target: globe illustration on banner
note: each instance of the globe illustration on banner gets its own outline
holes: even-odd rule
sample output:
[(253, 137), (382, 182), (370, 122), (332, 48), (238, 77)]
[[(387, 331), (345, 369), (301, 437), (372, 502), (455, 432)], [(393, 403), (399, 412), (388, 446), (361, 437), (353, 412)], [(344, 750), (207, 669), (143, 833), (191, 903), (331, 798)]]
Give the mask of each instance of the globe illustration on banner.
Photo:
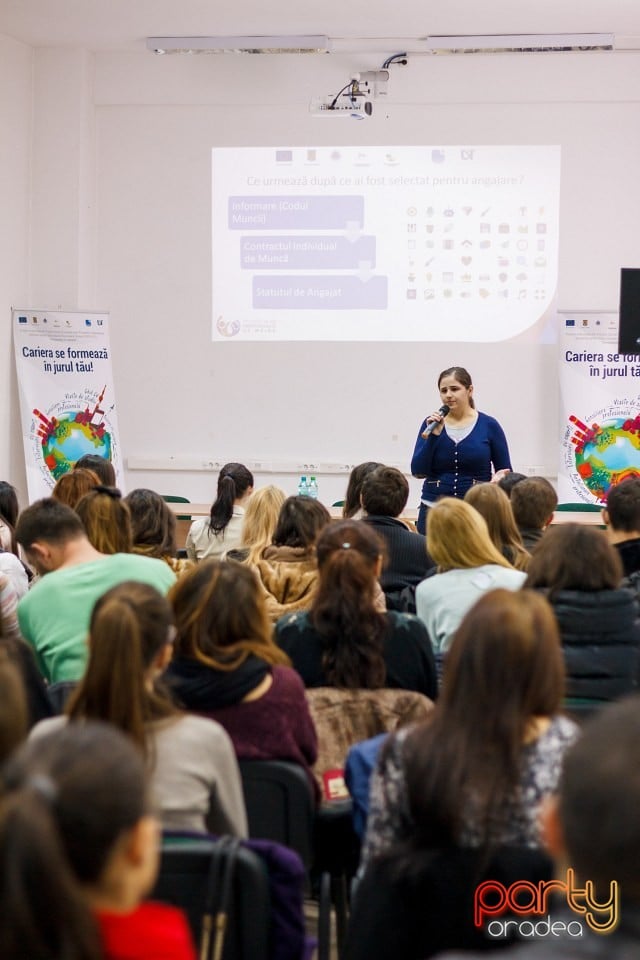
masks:
[(604, 501), (611, 486), (617, 484), (630, 477), (640, 476), (640, 417), (630, 419), (621, 417), (608, 420), (588, 427), (573, 416), (569, 419), (578, 427), (574, 438), (576, 470), (588, 491), (599, 500)]
[(100, 407), (105, 391), (104, 388), (92, 410), (88, 406), (83, 410), (68, 410), (58, 416), (47, 416), (36, 409), (32, 412), (39, 422), (38, 434), (43, 461), (54, 482), (70, 470), (78, 459), (87, 454), (98, 455), (108, 460), (112, 460), (112, 438), (103, 417), (104, 412)]
[(93, 430), (92, 425), (79, 422), (75, 419), (81, 412), (71, 412), (56, 423), (55, 430), (42, 441), (42, 452), (44, 461), (53, 477), (56, 480), (70, 469), (79, 458), (86, 454), (94, 454), (109, 460), (111, 459), (111, 436), (106, 431), (100, 435)]

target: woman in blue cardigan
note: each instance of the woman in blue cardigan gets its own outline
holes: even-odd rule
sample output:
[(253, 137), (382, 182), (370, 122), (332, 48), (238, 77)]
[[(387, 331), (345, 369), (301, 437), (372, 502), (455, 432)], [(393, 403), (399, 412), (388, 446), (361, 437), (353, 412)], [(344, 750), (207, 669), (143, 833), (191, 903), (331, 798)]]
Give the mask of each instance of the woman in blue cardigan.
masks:
[(426, 509), (443, 496), (462, 498), (473, 484), (492, 480), (492, 467), (496, 474), (512, 470), (506, 436), (497, 420), (476, 410), (473, 395), (473, 384), (469, 373), (463, 367), (450, 367), (438, 376), (438, 387), (443, 407), (425, 418), (421, 424), (411, 463), (411, 474), (424, 480), (417, 522), (417, 530), (424, 535), (426, 527)]

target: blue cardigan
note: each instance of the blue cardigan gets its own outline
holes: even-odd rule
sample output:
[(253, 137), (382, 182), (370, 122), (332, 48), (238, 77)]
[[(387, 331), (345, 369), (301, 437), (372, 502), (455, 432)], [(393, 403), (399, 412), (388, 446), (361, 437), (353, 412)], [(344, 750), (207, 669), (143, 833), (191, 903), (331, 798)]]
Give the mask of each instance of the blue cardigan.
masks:
[(506, 438), (500, 425), (494, 418), (479, 412), (476, 424), (468, 435), (457, 444), (448, 435), (445, 427), (440, 434), (423, 438), (422, 434), (426, 427), (426, 419), (421, 423), (411, 463), (411, 474), (425, 480), (422, 490), (422, 500), (432, 502), (445, 495), (463, 498), (468, 489), (476, 483), (487, 482), (491, 480), (492, 470), (512, 469)]

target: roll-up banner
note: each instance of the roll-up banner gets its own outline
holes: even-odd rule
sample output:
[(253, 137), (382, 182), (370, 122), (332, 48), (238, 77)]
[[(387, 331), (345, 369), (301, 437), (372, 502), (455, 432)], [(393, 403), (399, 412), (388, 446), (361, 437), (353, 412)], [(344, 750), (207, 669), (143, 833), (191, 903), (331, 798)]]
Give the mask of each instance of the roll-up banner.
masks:
[(583, 503), (600, 505), (604, 503), (610, 487), (631, 476), (640, 476), (640, 355), (617, 353), (618, 313), (575, 312), (560, 314), (559, 351), (560, 404), (560, 459), (558, 481), (559, 503)]
[(105, 313), (86, 313), (15, 309), (12, 316), (21, 419), (29, 497), (30, 501), (49, 495), (57, 480), (85, 454), (98, 455), (113, 462), (118, 484), (123, 483), (109, 340), (109, 316)]

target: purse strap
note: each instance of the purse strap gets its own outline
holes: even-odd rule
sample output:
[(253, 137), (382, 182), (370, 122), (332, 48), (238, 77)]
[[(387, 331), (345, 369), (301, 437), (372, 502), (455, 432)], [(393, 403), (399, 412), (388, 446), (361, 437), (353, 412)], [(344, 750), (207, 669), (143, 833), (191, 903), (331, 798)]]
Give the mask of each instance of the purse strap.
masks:
[(226, 934), (229, 908), (232, 890), (232, 885), (240, 840), (231, 836), (223, 836), (215, 844), (211, 854), (208, 876), (200, 946), (200, 960), (221, 960)]

